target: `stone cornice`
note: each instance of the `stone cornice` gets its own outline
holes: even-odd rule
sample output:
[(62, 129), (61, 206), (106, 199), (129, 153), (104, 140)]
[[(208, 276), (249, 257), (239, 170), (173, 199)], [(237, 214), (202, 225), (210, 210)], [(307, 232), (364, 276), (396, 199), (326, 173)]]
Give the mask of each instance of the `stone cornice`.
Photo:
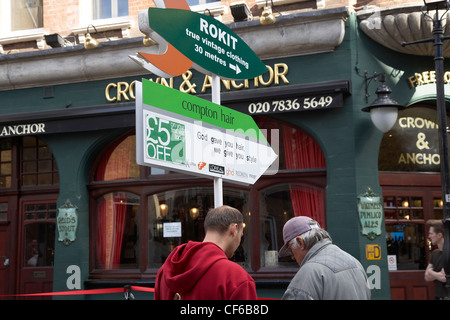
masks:
[[(433, 42), (411, 45), (403, 47), (401, 42), (410, 42), (425, 39), (434, 38), (432, 33), (433, 27), (432, 20), (424, 18), (421, 9), (424, 3), (414, 3), (408, 5), (394, 6), (382, 8), (372, 6), (362, 11), (357, 12), (357, 15), (360, 20), (360, 29), (369, 37), (376, 42), (392, 50), (406, 54), (422, 56), (434, 56)], [(440, 12), (440, 14), (443, 18), (444, 35), (450, 35), (450, 23), (446, 23), (450, 18), (449, 13)], [(444, 57), (450, 57), (450, 41), (444, 41), (443, 50)]]
[[(127, 57), (139, 51), (151, 53), (158, 53), (158, 46), (146, 47), (142, 46), (142, 37), (135, 38), (101, 42), (97, 48), (87, 51), (82, 45), (21, 53), (0, 55), (0, 91), (41, 86), (45, 86), (117, 78), (145, 74), (146, 70)], [(234, 31), (250, 46), (261, 59), (277, 58), (332, 51), (341, 44), (345, 33), (345, 27), (344, 22), (349, 15), (349, 8), (343, 7), (338, 9), (319, 10), (287, 15), (277, 16), (276, 24), (269, 25), (261, 25), (257, 20), (234, 23), (227, 25)]]

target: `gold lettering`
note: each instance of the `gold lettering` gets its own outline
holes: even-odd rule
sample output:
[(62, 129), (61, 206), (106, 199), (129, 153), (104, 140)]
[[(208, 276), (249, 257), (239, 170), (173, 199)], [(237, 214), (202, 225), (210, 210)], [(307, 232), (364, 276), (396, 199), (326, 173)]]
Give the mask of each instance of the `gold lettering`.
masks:
[(414, 76), (410, 76), (408, 79), (410, 84), (412, 88), (414, 88), (416, 83), (416, 77)]
[(116, 101), (117, 98), (115, 97), (111, 98), (110, 93), (111, 86), (112, 87), (117, 88), (117, 85), (114, 83), (109, 83), (106, 88), (105, 90), (105, 94), (106, 98), (109, 102), (113, 102)]
[(169, 79), (169, 84), (165, 78), (160, 78), (159, 76), (156, 80), (156, 83), (163, 85), (167, 87), (173, 88), (173, 77)]
[[(288, 71), (288, 67), (287, 64), (283, 63), (276, 63), (274, 66), (274, 73), (275, 71), (274, 77), (274, 81), (277, 86), (279, 84), (279, 80), (280, 78), (282, 79), (284, 83), (289, 83), (288, 79), (287, 79), (286, 75)], [(279, 72), (282, 67), (283, 71)]]
[(134, 89), (136, 81), (137, 80), (133, 81), (130, 85), (128, 90), (130, 97), (130, 98), (135, 100), (136, 99)]
[(268, 81), (264, 81), (263, 76), (264, 75), (260, 75), (259, 78), (259, 82), (264, 86), (271, 86), (269, 85), (273, 82), (274, 76), (274, 71), (271, 67), (266, 65), (266, 66), (269, 71), (269, 77)]
[(422, 72), (422, 74), (423, 82), (427, 84), (430, 83), (429, 72), (427, 71), (426, 71)]
[[(122, 101), (121, 97), (122, 97), (123, 94), (124, 99), (128, 101), (130, 100), (126, 93), (126, 92), (129, 88), (129, 86), (127, 82), (118, 82), (117, 85), (117, 101)], [(122, 86), (124, 86), (124, 89), (122, 89)]]
[[(231, 84), (233, 87), (233, 88), (237, 89), (241, 89), (244, 85), (245, 84), (241, 83), (238, 85), (235, 80), (231, 80)], [(247, 81), (247, 85), (248, 84), (248, 80), (244, 80)]]
[(419, 85), (423, 85), (424, 83), (422, 79), (422, 75), (418, 73), (415, 74), (415, 75), (418, 87)]

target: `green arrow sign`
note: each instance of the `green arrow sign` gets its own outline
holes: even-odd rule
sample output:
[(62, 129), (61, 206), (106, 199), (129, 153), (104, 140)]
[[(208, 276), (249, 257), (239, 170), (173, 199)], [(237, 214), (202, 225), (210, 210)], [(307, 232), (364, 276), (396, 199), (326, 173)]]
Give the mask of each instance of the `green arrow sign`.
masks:
[(177, 9), (148, 8), (148, 15), (150, 28), (156, 32), (173, 46), (197, 65), (202, 73), (208, 74), (212, 73), (228, 79), (247, 79), (259, 76), (268, 70), (266, 67), (245, 42), (230, 29), (219, 21), (212, 17), (187, 10)]

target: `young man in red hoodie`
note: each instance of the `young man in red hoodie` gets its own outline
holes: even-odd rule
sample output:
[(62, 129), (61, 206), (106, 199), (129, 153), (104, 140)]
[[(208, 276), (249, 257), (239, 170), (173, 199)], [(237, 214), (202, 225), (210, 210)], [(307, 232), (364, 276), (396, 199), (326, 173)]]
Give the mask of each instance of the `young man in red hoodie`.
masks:
[(227, 206), (222, 206), (209, 211), (204, 221), (205, 235), (203, 242), (195, 242), (191, 241), (175, 248), (168, 257), (158, 272), (155, 285), (154, 300), (171, 300), (175, 299), (192, 300), (256, 300), (257, 298), (254, 280), (241, 266), (229, 260), (239, 246), (243, 233), (243, 216), (237, 209)]

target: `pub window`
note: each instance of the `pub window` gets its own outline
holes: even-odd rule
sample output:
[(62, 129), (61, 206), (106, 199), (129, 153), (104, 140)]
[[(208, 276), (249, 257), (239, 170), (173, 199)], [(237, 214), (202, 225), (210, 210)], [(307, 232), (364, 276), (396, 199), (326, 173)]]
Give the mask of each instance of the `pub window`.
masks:
[(12, 143), (11, 139), (5, 139), (0, 141), (0, 189), (7, 188), (11, 188), (12, 176), (12, 169), (13, 165), (12, 160)]
[[(134, 268), (153, 273), (158, 270), (172, 250), (178, 245), (191, 241), (202, 241), (204, 237), (203, 221), (208, 211), (214, 207), (214, 192), (211, 180), (151, 167), (142, 167), (136, 164), (135, 156), (136, 150), (135, 135), (131, 132), (118, 139), (103, 151), (93, 172), (93, 183), (89, 185), (91, 197), (91, 247), (94, 256), (92, 268), (98, 270), (108, 270)], [(241, 186), (225, 183), (223, 190), (223, 204), (235, 207), (243, 213), (245, 226), (243, 239), (232, 260), (255, 273), (261, 268), (279, 268), (279, 272), (286, 272), (282, 267), (296, 268), (295, 263), (277, 258), (277, 253), (282, 244), (282, 228), (288, 219), (295, 216), (305, 215), (317, 220), (322, 227), (326, 228), (325, 207), (326, 165), (323, 153), (318, 143), (308, 134), (299, 128), (265, 118), (257, 118), (256, 123), (265, 132), (269, 143), (274, 144), (273, 139), (278, 139), (279, 169), (278, 174), (261, 176), (259, 185)], [(136, 228), (130, 229), (130, 224)]]
[(139, 211), (140, 205), (138, 196), (134, 194), (126, 192), (114, 192), (103, 195), (96, 202), (96, 217), (95, 249), (96, 268), (101, 269), (137, 268), (140, 260), (139, 247)]
[(120, 143), (109, 148), (103, 156), (97, 168), (95, 179), (97, 181), (107, 181), (127, 179), (135, 178), (139, 178), (140, 174), (140, 169), (136, 162), (135, 141), (135, 135), (130, 135), (124, 139)]
[(292, 261), (290, 257), (282, 258), (277, 258), (278, 252), (284, 243), (283, 238), (283, 225), (290, 219), (296, 216), (309, 216), (318, 222), (321, 227), (325, 228), (325, 215), (323, 189), (311, 186), (294, 183), (287, 183), (273, 186), (264, 189), (259, 192), (259, 196), (260, 220), (261, 224), (260, 229), (260, 252), (261, 266), (266, 267), (281, 267), (285, 266), (292, 267)]
[[(209, 210), (214, 207), (214, 192), (212, 187), (198, 187), (196, 188), (176, 189), (152, 195), (148, 197), (148, 219), (149, 223), (148, 227), (149, 239), (148, 245), (149, 259), (149, 267), (154, 268), (159, 268), (173, 249), (180, 244), (190, 241), (203, 241), (205, 234), (203, 224), (206, 215)], [(248, 191), (234, 189), (224, 188), (223, 193), (223, 203), (236, 208), (243, 213), (245, 226), (244, 233), (241, 244), (231, 259), (245, 267), (249, 267), (250, 253), (248, 232), (250, 218), (249, 203), (249, 196)]]
[(30, 136), (28, 137), (23, 137), (22, 141), (21, 156), (21, 176), (22, 186), (54, 185), (59, 183), (59, 176), (56, 162), (51, 151), (44, 142), (34, 137)]

